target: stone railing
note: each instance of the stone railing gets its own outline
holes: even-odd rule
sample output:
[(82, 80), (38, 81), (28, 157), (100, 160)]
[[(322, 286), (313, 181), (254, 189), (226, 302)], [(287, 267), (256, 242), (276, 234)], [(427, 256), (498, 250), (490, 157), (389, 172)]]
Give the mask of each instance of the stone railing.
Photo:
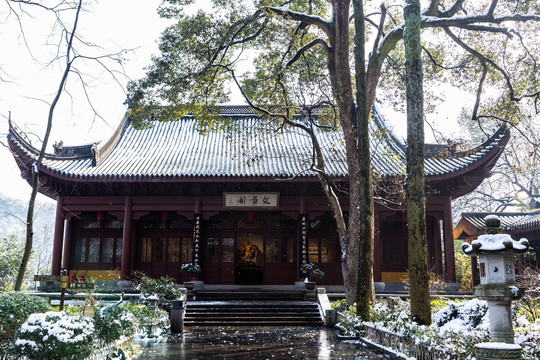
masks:
[(125, 337), (93, 351), (91, 355), (84, 360), (102, 360), (107, 358), (107, 356), (111, 355), (115, 350), (119, 348), (125, 351), (125, 350), (133, 347), (134, 336)]
[[(401, 335), (380, 327), (370, 324), (363, 323), (362, 326), (364, 336), (358, 339), (367, 345), (375, 348), (383, 352), (391, 354), (393, 358), (404, 359), (414, 358), (417, 360), (437, 360), (445, 358), (445, 354), (441, 351), (430, 349), (426, 346), (422, 344), (416, 344), (414, 340), (410, 340)], [(337, 321), (339, 322), (344, 315), (343, 313), (338, 313)], [(460, 360), (458, 357), (456, 360)]]
[(371, 345), (378, 345), (385, 349), (391, 349), (393, 352), (401, 354), (405, 357), (412, 357), (418, 360), (431, 360), (444, 359), (445, 355), (443, 352), (431, 349), (424, 345), (415, 343), (414, 340), (410, 340), (398, 334), (392, 332), (383, 328), (379, 328), (370, 324), (363, 324), (364, 334), (363, 341), (368, 340)]

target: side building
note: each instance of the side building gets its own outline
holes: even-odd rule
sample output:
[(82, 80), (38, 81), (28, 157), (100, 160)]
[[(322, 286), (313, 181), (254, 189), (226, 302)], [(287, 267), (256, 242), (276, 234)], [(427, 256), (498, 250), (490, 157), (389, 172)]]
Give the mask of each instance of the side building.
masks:
[[(202, 129), (200, 123), (191, 116), (168, 122), (149, 121), (151, 127), (136, 131), (129, 118), (125, 119), (111, 138), (102, 143), (79, 146), (56, 145), (54, 154), (47, 154), (38, 170), (42, 185), (39, 191), (57, 201), (56, 221), (53, 246), (52, 275), (59, 274), (61, 267), (73, 272), (84, 272), (90, 277), (105, 279), (129, 279), (136, 270), (153, 277), (170, 276), (180, 282), (188, 280), (189, 274), (180, 272), (181, 264), (193, 262), (202, 265), (202, 281), (208, 284), (245, 284), (270, 285), (291, 284), (300, 279), (300, 265), (305, 262), (314, 262), (326, 275), (320, 283), (324, 285), (342, 285), (341, 250), (332, 213), (314, 172), (310, 171), (312, 152), (309, 138), (300, 130), (291, 127), (275, 133), (247, 106), (223, 106), (221, 116), (229, 122), (228, 130)], [(509, 132), (502, 128), (484, 143), (475, 148), (461, 152), (449, 146), (427, 145), (425, 162), (427, 199), (427, 223), (429, 266), (434, 274), (448, 282), (455, 282), (451, 200), (475, 189), (489, 174), (508, 140)], [(395, 193), (405, 177), (405, 143), (393, 134), (375, 107), (371, 125), (372, 166), (379, 183), (375, 211), (374, 278), (376, 282), (401, 283), (407, 274), (407, 255), (406, 214)], [(317, 134), (325, 152), (327, 172), (343, 191), (343, 202), (348, 210), (347, 185), (347, 170), (341, 133), (320, 129)], [(38, 151), (14, 125), (10, 124), (8, 141), (23, 178), (30, 182), (32, 170)]]

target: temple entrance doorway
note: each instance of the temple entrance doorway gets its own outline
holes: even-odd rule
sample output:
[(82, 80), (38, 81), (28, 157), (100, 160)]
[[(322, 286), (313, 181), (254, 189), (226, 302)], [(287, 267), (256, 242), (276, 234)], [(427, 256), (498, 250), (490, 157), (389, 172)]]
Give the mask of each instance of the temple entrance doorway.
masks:
[(263, 285), (263, 273), (264, 261), (263, 253), (264, 233), (237, 232), (237, 257), (235, 273), (236, 275), (236, 283), (240, 285)]
[(206, 227), (203, 232), (203, 280), (208, 284), (266, 285), (293, 284), (299, 275), (297, 250), (298, 234), (297, 221), (278, 213), (260, 213), (248, 215), (244, 212), (220, 213), (206, 221)]

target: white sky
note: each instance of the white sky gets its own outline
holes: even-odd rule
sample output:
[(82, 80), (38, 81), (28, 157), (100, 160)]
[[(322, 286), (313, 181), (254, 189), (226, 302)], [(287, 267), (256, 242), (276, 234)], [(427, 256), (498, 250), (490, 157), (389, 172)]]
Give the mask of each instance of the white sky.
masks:
[[(53, 58), (56, 48), (46, 36), (51, 32), (52, 20), (44, 11), (33, 11), (34, 18), (23, 16), (26, 36), (32, 55), (24, 44), (15, 18), (7, 15), (6, 3), (0, 2), (0, 70), (0, 119), (0, 141), (4, 144), (8, 128), (7, 118), (10, 111), (12, 120), (25, 131), (42, 137), (47, 118), (48, 106), (57, 89), (62, 71), (57, 63), (50, 66), (45, 65)], [(161, 0), (102, 0), (80, 16), (79, 33), (86, 40), (95, 43), (112, 53), (121, 49), (135, 49), (124, 54), (123, 64), (126, 75), (133, 79), (143, 76), (145, 66), (149, 65), (151, 54), (158, 54), (157, 39), (168, 22), (158, 17), (156, 10)], [(111, 130), (119, 123), (125, 113), (125, 94), (122, 88), (94, 64), (85, 64), (81, 62), (75, 64), (83, 72), (88, 74), (90, 97), (93, 105), (103, 119), (95, 118), (82, 93), (77, 86), (78, 79), (72, 73), (68, 81), (73, 97), (63, 95), (55, 113), (49, 148), (55, 142), (63, 141), (67, 145), (84, 144), (108, 138)], [(7, 149), (0, 145), (0, 193), (26, 200), (30, 194), (30, 187), (20, 176), (18, 167)], [(437, 127), (444, 127), (449, 123), (454, 123), (456, 110), (462, 107), (452, 100), (440, 106)], [(405, 133), (405, 115), (392, 113), (389, 109), (383, 109), (390, 122), (396, 126), (396, 132), (403, 137)], [(125, 78), (119, 77), (123, 87), (128, 82)], [(203, 0), (196, 4), (202, 7)]]
[[(43, 100), (50, 102), (57, 90), (61, 74), (58, 65), (44, 66), (54, 55), (55, 47), (47, 44), (47, 37), (53, 20), (42, 11), (33, 11), (34, 19), (26, 16), (23, 19), (29, 44), (34, 60), (19, 35), (19, 30), (14, 17), (7, 17), (7, 7), (3, 1), (0, 5), (0, 66), (2, 78), (9, 81), (0, 81), (0, 140), (4, 143), (8, 128), (7, 116), (10, 111), (13, 121), (25, 131), (34, 132), (42, 138), (47, 118), (48, 106)], [(144, 67), (150, 63), (150, 55), (158, 53), (157, 42), (160, 33), (168, 23), (158, 17), (156, 10), (161, 0), (103, 0), (81, 15), (79, 33), (87, 40), (99, 45), (110, 52), (115, 52), (121, 49), (136, 49), (125, 54), (124, 70), (132, 80), (141, 77), (144, 73)], [(84, 95), (78, 90), (73, 90), (73, 99), (63, 94), (55, 114), (50, 144), (61, 140), (68, 145), (81, 144), (108, 138), (110, 129), (118, 124), (125, 111), (124, 101), (126, 97), (122, 88), (94, 65), (88, 66), (80, 62), (75, 64), (80, 70), (89, 74), (90, 88), (93, 105), (104, 119), (94, 118), (92, 111), (86, 103)], [(20, 176), (18, 168), (8, 150), (3, 145), (0, 149), (0, 192), (16, 197), (25, 199), (29, 197), (30, 187)], [(80, 89), (75, 85), (79, 81), (72, 73), (68, 81), (71, 89)], [(125, 78), (120, 77), (123, 87), (128, 82)]]

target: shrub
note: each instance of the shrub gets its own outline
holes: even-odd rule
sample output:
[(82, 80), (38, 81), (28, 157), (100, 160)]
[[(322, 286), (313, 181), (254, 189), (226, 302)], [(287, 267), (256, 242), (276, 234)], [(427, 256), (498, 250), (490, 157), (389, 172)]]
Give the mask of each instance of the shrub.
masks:
[(52, 310), (52, 307), (42, 298), (35, 296), (29, 295), (19, 292), (11, 292), (0, 294), (0, 353), (6, 353), (8, 348), (12, 345), (17, 329), (25, 322), (32, 313), (46, 312)]
[(127, 358), (126, 354), (125, 353), (123, 349), (117, 348), (119, 349), (115, 349), (113, 353), (108, 356), (107, 356), (106, 360), (126, 360)]
[(316, 267), (316, 264), (312, 263), (306, 263), (301, 265), (300, 270), (303, 273), (307, 274), (307, 278), (311, 281), (319, 280), (319, 281), (323, 279), (325, 275), (325, 272), (321, 270)]
[(460, 285), (459, 291), (472, 291), (473, 286), (472, 285), (471, 262), (470, 257), (464, 254), (460, 250), (455, 253), (455, 258), (456, 276), (457, 280)]
[[(371, 317), (377, 327), (382, 327), (394, 333), (401, 335), (405, 340), (424, 347), (432, 353), (444, 354), (444, 359), (474, 359), (474, 344), (490, 341), (486, 314), (487, 306), (485, 302), (477, 299), (457, 302), (449, 301), (447, 305), (433, 315), (433, 324), (429, 326), (421, 326), (412, 322), (409, 314), (408, 303), (397, 299), (391, 301), (378, 303), (372, 308)], [(522, 358), (529, 360), (540, 360), (540, 321), (532, 323), (527, 320), (526, 316), (519, 316), (515, 324), (516, 343), (522, 346)], [(363, 324), (360, 319), (352, 314), (347, 313), (347, 317), (337, 327), (346, 335), (362, 335)], [(444, 299), (437, 299), (436, 306), (442, 306)]]
[(488, 309), (486, 302), (475, 299), (468, 301), (455, 303), (455, 302), (450, 303), (444, 308), (433, 315), (433, 322), (439, 327), (443, 329), (452, 328), (464, 328), (469, 331), (470, 331), (480, 325)]
[(144, 299), (156, 294), (158, 298), (157, 306), (169, 312), (171, 308), (171, 301), (180, 298), (182, 294), (179, 287), (176, 284), (174, 279), (169, 277), (163, 277), (159, 279), (153, 279), (143, 275), (139, 277), (139, 288), (144, 298), (142, 299), (144, 303), (148, 305), (148, 302)]
[(200, 265), (192, 263), (186, 263), (181, 266), (181, 272), (188, 272), (193, 277), (197, 277), (201, 276), (202, 272)]
[(138, 322), (134, 315), (129, 310), (122, 306), (116, 304), (98, 308), (94, 316), (95, 335), (104, 343), (108, 343), (121, 338), (123, 336), (129, 337), (136, 333), (138, 326)]
[[(169, 317), (168, 313), (163, 310), (158, 308), (154, 314), (153, 309), (147, 306), (140, 304), (123, 303), (122, 306), (132, 313), (137, 320), (140, 325), (144, 325), (159, 324), (160, 333), (165, 333), (168, 331), (169, 323)], [(146, 338), (151, 338), (160, 334), (155, 334), (151, 333), (152, 328), (148, 326), (142, 328), (142, 332), (141, 335)]]
[(91, 354), (93, 346), (93, 335), (94, 326), (91, 319), (80, 316), (70, 316), (62, 312), (47, 312), (45, 313), (38, 313), (30, 315), (28, 319), (21, 327), (17, 333), (14, 348), (15, 352), (30, 359), (59, 359), (64, 357), (67, 359), (83, 359)]
[(516, 343), (522, 346), (522, 358), (530, 360), (540, 360), (540, 322), (531, 323), (526, 320), (526, 318), (522, 318), (517, 321), (520, 326), (515, 327)]
[(332, 310), (333, 309), (334, 309), (338, 312), (344, 313), (348, 311), (349, 310), (349, 306), (344, 298), (331, 303)]
[(528, 267), (524, 269), (518, 277), (518, 285), (525, 288), (525, 294), (516, 304), (518, 307), (518, 313), (526, 316), (527, 320), (531, 322), (534, 322), (540, 318), (540, 270)]
[(376, 323), (395, 332), (401, 332), (405, 323), (410, 322), (410, 303), (399, 298), (390, 298), (383, 302), (379, 302), (372, 307), (370, 315), (371, 322)]

